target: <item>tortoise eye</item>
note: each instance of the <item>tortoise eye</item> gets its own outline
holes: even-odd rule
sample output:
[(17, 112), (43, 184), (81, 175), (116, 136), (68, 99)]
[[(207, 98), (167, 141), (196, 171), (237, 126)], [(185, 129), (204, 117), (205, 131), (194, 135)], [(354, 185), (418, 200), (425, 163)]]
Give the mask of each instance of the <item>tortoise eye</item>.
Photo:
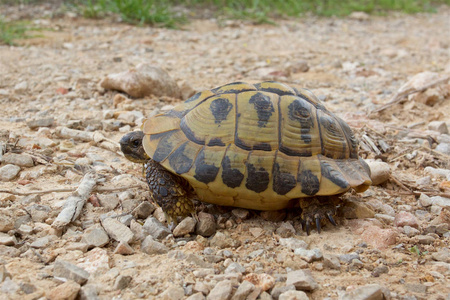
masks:
[(138, 139), (136, 139), (132, 141), (132, 145), (135, 147), (138, 147), (140, 144), (140, 140)]

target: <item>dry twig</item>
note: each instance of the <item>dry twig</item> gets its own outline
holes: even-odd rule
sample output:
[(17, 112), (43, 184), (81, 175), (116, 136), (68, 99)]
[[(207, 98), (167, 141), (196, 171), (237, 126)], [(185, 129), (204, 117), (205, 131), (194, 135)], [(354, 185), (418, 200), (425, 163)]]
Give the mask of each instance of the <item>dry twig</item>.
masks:
[[(11, 194), (19, 196), (24, 196), (36, 194), (46, 194), (54, 192), (58, 193), (63, 192), (72, 192), (76, 190), (78, 188), (74, 187), (68, 187), (70, 188), (65, 188), (53, 189), (38, 191), (39, 190), (29, 191), (23, 192), (15, 190), (8, 190), (0, 189), (0, 193), (4, 193)], [(95, 186), (92, 191), (101, 192), (111, 192), (127, 190), (135, 188), (139, 188), (143, 186), (140, 185), (131, 185), (133, 186), (112, 187), (103, 187)]]
[(100, 147), (113, 152), (121, 154), (122, 153), (118, 151), (119, 149), (118, 143), (105, 137), (99, 132), (91, 132), (72, 129), (65, 127), (56, 127), (56, 135), (62, 138), (78, 140), (86, 142), (94, 142)]

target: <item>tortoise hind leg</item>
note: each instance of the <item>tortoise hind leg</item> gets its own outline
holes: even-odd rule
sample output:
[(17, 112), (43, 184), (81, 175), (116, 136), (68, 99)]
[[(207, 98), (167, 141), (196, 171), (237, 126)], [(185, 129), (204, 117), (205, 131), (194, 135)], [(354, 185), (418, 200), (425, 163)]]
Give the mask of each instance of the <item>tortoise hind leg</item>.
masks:
[(170, 226), (177, 224), (177, 217), (180, 216), (184, 217), (194, 213), (195, 209), (192, 200), (191, 201), (193, 192), (191, 187), (186, 180), (168, 171), (158, 163), (150, 159), (145, 165), (146, 177), (150, 190), (153, 201), (157, 203), (162, 209)]
[(337, 196), (320, 196), (322, 197), (304, 198), (299, 199), (299, 202), (302, 209), (302, 215), (301, 213), (302, 222), (302, 226), (309, 236), (311, 230), (310, 223), (315, 224), (315, 225), (319, 234), (321, 231), (321, 224), (322, 220), (327, 219), (336, 227), (336, 223), (333, 217), (335, 216), (336, 212), (336, 205), (340, 202), (340, 198)]

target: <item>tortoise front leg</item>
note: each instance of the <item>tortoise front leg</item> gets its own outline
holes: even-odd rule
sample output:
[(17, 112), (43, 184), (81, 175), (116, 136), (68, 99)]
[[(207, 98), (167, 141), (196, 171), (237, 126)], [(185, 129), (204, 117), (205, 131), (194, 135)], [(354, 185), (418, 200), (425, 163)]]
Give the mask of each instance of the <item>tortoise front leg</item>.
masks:
[(157, 203), (162, 209), (170, 226), (176, 225), (178, 216), (184, 217), (194, 213), (194, 208), (193, 203), (190, 198), (190, 186), (183, 178), (171, 173), (154, 160), (150, 159), (145, 165), (147, 183), (148, 183), (153, 201)]
[(310, 223), (315, 224), (319, 234), (321, 231), (321, 223), (323, 219), (327, 219), (336, 227), (336, 223), (333, 217), (336, 213), (336, 206), (340, 201), (339, 196), (319, 196), (321, 197), (302, 198), (298, 200), (302, 209), (302, 215), (301, 213), (302, 222), (302, 226), (304, 230), (306, 229), (307, 234), (310, 235)]

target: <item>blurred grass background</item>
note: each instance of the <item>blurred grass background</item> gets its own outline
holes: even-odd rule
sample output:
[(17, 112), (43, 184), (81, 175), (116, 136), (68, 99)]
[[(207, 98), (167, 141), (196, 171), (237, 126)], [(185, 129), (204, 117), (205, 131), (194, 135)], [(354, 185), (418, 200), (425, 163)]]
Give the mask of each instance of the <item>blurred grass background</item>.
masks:
[[(113, 16), (123, 22), (140, 25), (148, 24), (154, 26), (176, 28), (187, 22), (191, 18), (201, 18), (207, 16), (211, 16), (224, 19), (239, 19), (248, 20), (255, 23), (275, 23), (276, 18), (301, 17), (308, 14), (327, 17), (332, 16), (342, 17), (350, 14), (355, 11), (359, 11), (379, 15), (395, 11), (409, 14), (423, 12), (435, 12), (440, 5), (450, 5), (450, 0), (437, 0), (433, 1), (423, 0), (346, 0), (342, 1), (336, 0), (54, 0), (50, 1), (36, 0), (0, 0), (1, 5), (33, 5), (46, 2), (61, 4), (59, 8), (68, 11), (72, 11), (87, 18), (105, 18)], [(13, 44), (14, 39), (26, 37), (26, 33), (29, 29), (24, 22), (7, 22), (4, 17), (0, 15), (0, 43), (7, 44)]]

